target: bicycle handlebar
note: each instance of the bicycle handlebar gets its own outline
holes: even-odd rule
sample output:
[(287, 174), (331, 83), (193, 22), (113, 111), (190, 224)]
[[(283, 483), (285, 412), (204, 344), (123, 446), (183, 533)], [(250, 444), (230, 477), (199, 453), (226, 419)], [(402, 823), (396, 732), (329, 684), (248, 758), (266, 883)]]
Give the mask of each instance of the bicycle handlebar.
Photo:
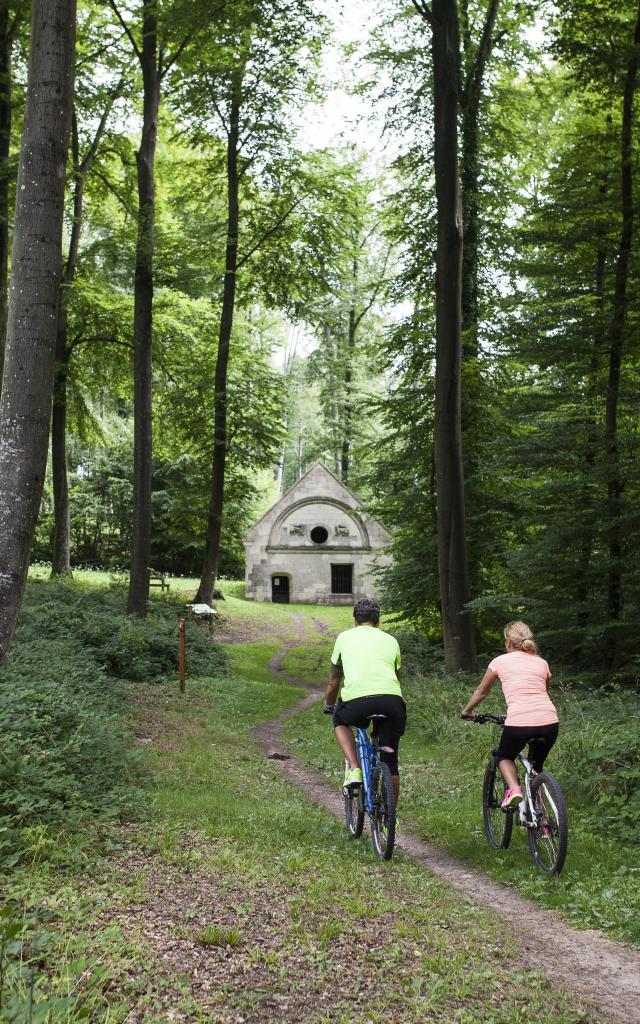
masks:
[(500, 725), (504, 725), (506, 719), (505, 715), (499, 716), (488, 714), (469, 715), (461, 714), (460, 716), (462, 720), (469, 721), (475, 724), (486, 724), (488, 721)]

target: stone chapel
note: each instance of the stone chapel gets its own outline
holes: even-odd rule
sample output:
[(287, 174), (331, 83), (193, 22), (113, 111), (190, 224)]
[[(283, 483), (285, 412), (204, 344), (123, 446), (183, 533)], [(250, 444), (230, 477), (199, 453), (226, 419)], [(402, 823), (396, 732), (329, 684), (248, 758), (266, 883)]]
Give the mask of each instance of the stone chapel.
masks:
[(330, 604), (351, 604), (360, 597), (376, 594), (375, 579), (369, 575), (374, 563), (384, 565), (390, 563), (390, 556), (380, 551), (392, 542), (391, 536), (384, 526), (361, 510), (359, 501), (337, 477), (321, 463), (317, 461), (249, 531), (245, 540), (246, 564), (246, 597), (258, 601)]

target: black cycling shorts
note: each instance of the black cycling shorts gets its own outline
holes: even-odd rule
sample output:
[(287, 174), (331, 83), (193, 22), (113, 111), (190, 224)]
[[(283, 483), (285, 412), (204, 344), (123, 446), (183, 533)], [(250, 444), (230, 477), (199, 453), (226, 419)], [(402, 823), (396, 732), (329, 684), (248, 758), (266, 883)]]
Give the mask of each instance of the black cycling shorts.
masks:
[(398, 752), (400, 737), (405, 733), (406, 723), (406, 706), (402, 697), (392, 694), (384, 694), (357, 698), (345, 702), (338, 700), (333, 716), (334, 729), (338, 725), (366, 728), (369, 724), (369, 716), (373, 714), (384, 714), (385, 718), (378, 721), (377, 734), (380, 747), (390, 747), (391, 751), (380, 750), (379, 755), (381, 760), (388, 764), (392, 775), (399, 775)]
[(496, 756), (498, 762), (503, 759), (514, 760), (529, 742), (529, 758), (537, 772), (542, 771), (545, 759), (557, 739), (559, 727), (558, 723), (546, 724), (548, 725), (523, 727), (517, 726), (504, 726)]

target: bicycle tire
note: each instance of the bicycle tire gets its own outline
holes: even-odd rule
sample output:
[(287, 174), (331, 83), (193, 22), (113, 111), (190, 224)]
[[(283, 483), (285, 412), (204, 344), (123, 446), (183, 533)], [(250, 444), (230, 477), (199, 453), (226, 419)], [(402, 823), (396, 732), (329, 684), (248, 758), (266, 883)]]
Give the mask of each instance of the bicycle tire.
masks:
[(531, 856), (537, 867), (550, 874), (559, 874), (565, 862), (568, 844), (568, 822), (565, 801), (558, 782), (553, 775), (544, 772), (537, 775), (531, 783), (531, 796), (538, 819), (537, 827), (528, 829), (528, 839)]
[(364, 822), (364, 785), (358, 785), (360, 786), (350, 787), (349, 791), (344, 793), (345, 820), (348, 829), (351, 835), (358, 839), (362, 834)]
[(380, 762), (376, 764), (372, 776), (372, 787), (374, 811), (371, 817), (371, 831), (373, 843), (377, 854), (384, 860), (390, 860), (392, 856), (395, 842), (396, 820), (396, 804), (390, 770), (387, 764)]
[(499, 769), (491, 757), (486, 769), (483, 784), (483, 818), (486, 836), (490, 844), (496, 849), (507, 849), (510, 843), (513, 829), (513, 812), (503, 812), (500, 807), (504, 794), (504, 786)]

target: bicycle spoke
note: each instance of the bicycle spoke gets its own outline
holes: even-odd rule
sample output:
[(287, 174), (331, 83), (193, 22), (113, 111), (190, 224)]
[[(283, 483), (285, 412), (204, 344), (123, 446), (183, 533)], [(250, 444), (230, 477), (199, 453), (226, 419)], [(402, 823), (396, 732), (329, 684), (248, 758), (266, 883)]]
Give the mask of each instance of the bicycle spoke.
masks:
[(537, 866), (550, 873), (557, 873), (561, 870), (566, 856), (567, 844), (567, 822), (563, 798), (557, 782), (552, 776), (545, 774), (536, 777), (532, 785), (532, 791), (536, 820), (535, 826), (529, 831), (529, 843), (532, 856)]

